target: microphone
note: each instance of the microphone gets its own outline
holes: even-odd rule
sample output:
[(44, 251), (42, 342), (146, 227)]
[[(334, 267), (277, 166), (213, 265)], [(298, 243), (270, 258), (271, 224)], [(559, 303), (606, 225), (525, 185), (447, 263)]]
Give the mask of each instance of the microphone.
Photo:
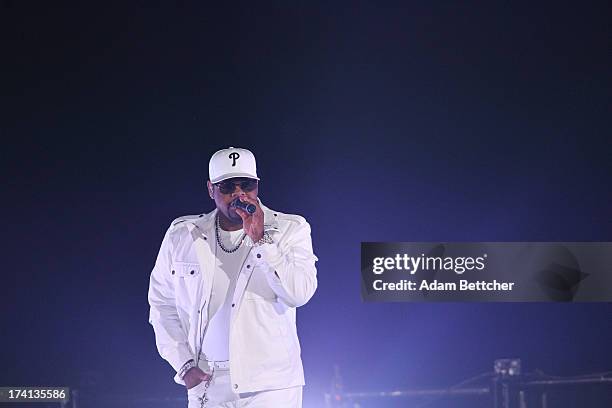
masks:
[(232, 207), (239, 208), (247, 212), (252, 215), (253, 214), (254, 214), (256, 210), (256, 206), (247, 202), (243, 202), (238, 198), (237, 198), (229, 205)]

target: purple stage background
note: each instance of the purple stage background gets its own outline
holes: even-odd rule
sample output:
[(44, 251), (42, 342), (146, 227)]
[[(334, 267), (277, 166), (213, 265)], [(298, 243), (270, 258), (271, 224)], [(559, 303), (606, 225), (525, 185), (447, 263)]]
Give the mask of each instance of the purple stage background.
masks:
[(35, 6), (2, 1), (2, 212), (4, 220), (1, 314), (0, 385), (64, 385), (125, 395), (182, 396), (183, 390), (172, 382), (172, 370), (156, 353), (147, 302), (148, 278), (164, 232), (173, 217), (209, 211), (214, 207), (204, 188), (210, 154), (230, 145), (250, 148), (258, 158), (261, 200), (270, 208), (303, 215), (310, 221), (320, 286), (313, 299), (297, 313), (306, 377), (305, 408), (318, 407), (330, 385), (335, 363), (340, 365), (347, 390), (369, 390), (447, 386), (491, 368), (495, 358), (520, 357), (526, 370), (565, 376), (612, 370), (612, 304), (363, 304), (360, 299), (360, 241), (612, 241), (610, 128), (610, 30), (608, 5), (493, 5), (487, 2), (443, 5), (353, 2), (342, 5), (270, 2), (265, 6), (245, 3), (235, 9), (112, 5), (76, 9), (50, 4)]

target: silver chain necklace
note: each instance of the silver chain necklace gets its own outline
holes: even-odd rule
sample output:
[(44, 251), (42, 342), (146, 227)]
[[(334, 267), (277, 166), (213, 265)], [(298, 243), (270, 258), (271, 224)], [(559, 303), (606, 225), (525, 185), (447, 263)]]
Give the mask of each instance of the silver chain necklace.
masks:
[(215, 229), (217, 243), (222, 250), (227, 253), (233, 253), (238, 250), (241, 245), (245, 239), (246, 235), (244, 232), (239, 240), (237, 245), (232, 249), (227, 249), (222, 243), (220, 237), (220, 218), (217, 214), (216, 218)]

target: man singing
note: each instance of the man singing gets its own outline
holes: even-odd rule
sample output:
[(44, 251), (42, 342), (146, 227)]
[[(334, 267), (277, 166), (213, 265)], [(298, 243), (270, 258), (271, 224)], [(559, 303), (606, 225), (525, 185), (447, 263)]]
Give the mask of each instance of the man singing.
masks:
[(264, 206), (258, 198), (258, 181), (255, 158), (249, 150), (231, 147), (214, 153), (209, 162), (208, 193), (217, 208), (208, 214), (181, 217), (173, 221), (165, 235), (151, 276), (148, 297), (150, 308), (149, 321), (153, 327), (159, 354), (176, 370), (175, 381), (187, 387), (188, 408), (218, 407), (229, 408), (286, 408), (301, 407), (304, 378), (296, 327), (296, 308), (307, 303), (317, 288), (316, 270), (309, 225), (303, 217), (271, 210)]

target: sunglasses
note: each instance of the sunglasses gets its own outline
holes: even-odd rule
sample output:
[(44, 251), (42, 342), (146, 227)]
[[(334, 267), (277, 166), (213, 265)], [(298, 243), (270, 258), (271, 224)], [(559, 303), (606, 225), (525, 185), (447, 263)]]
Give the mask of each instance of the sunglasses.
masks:
[(247, 179), (242, 181), (228, 180), (222, 181), (213, 185), (218, 187), (220, 192), (223, 194), (232, 194), (235, 190), (236, 186), (239, 186), (242, 191), (247, 192), (253, 191), (258, 185), (258, 181), (254, 179)]

